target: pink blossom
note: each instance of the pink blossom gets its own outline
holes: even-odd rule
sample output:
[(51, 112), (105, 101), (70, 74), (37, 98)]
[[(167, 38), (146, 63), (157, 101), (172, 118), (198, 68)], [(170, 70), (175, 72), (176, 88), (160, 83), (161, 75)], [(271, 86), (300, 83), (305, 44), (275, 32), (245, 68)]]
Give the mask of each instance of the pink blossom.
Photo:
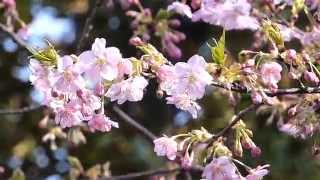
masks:
[(281, 80), (281, 76), (282, 66), (275, 62), (270, 62), (262, 65), (260, 72), (261, 72), (261, 76), (262, 82), (266, 85), (271, 89), (277, 89), (278, 87), (277, 83)]
[(175, 70), (173, 66), (166, 65), (161, 65), (156, 73), (158, 74), (156, 74), (159, 79), (160, 83), (160, 89), (164, 90), (165, 91), (171, 92), (171, 88), (172, 89), (174, 84), (176, 81), (176, 77)]
[(110, 98), (111, 101), (116, 101), (119, 103), (117, 104), (122, 104), (126, 101), (131, 101), (133, 102), (142, 100), (143, 96), (143, 92), (144, 88), (148, 85), (148, 81), (143, 77), (141, 76), (137, 76), (135, 77), (130, 77), (129, 79), (121, 81), (112, 85), (108, 90), (106, 94), (106, 96)]
[(194, 100), (190, 99), (190, 97), (188, 95), (184, 94), (180, 94), (178, 95), (170, 96), (166, 98), (168, 104), (173, 104), (178, 108), (182, 110), (187, 111), (191, 114), (193, 118), (197, 118), (200, 110), (201, 110), (201, 108)]
[(179, 14), (187, 16), (188, 18), (192, 18), (192, 15), (191, 8), (187, 5), (183, 3), (177, 1), (175, 2), (174, 2), (170, 5), (168, 6), (167, 10), (169, 11), (173, 11)]
[(17, 35), (23, 39), (23, 40), (27, 40), (30, 36), (32, 32), (31, 33), (31, 28), (27, 27), (29, 26), (25, 26), (21, 28), (20, 28), (17, 33)]
[(289, 123), (285, 123), (287, 124), (280, 125), (279, 129), (280, 131), (289, 135), (296, 136), (298, 136), (299, 130), (297, 126)]
[(85, 82), (81, 75), (81, 71), (77, 68), (73, 61), (75, 57), (69, 56), (65, 56), (63, 57), (58, 59), (57, 72), (52, 75), (50, 79), (53, 83), (53, 88), (59, 92), (64, 93), (74, 93), (78, 90), (84, 88), (85, 84)]
[(55, 122), (61, 126), (63, 128), (75, 126), (80, 124), (83, 118), (83, 117), (80, 111), (79, 110), (79, 104), (77, 104), (73, 102), (70, 102), (61, 107), (56, 110)]
[(306, 81), (315, 85), (319, 84), (319, 79), (315, 73), (310, 71), (305, 71), (304, 74), (304, 78)]
[(92, 46), (91, 51), (86, 51), (82, 53), (79, 57), (79, 65), (81, 69), (85, 72), (86, 77), (87, 77), (91, 80), (97, 82), (103, 79), (110, 81), (116, 79), (119, 73), (118, 70), (118, 64), (123, 61), (122, 60), (122, 56), (118, 48), (114, 47), (105, 47), (106, 45), (106, 40), (102, 38), (96, 38), (95, 41)]
[(253, 103), (255, 104), (259, 104), (262, 103), (263, 99), (263, 98), (260, 92), (254, 91), (251, 93), (251, 98)]
[(177, 146), (178, 146), (176, 142), (171, 138), (166, 137), (162, 137), (157, 139), (156, 139), (153, 141), (155, 146), (154, 147), (154, 151), (156, 152), (157, 156), (168, 156), (166, 157), (170, 160), (174, 160), (176, 158), (177, 150)]
[(193, 21), (199, 21), (201, 20), (207, 23), (224, 27), (227, 30), (240, 29), (244, 29), (257, 30), (259, 27), (259, 23), (254, 17), (250, 16), (251, 4), (246, 0), (238, 0), (234, 1), (230, 0), (223, 1), (209, 0), (203, 0), (201, 8), (193, 14)]
[(78, 104), (79, 102), (81, 112), (86, 120), (90, 119), (95, 112), (95, 110), (97, 110), (101, 108), (102, 107), (100, 98), (94, 95), (92, 91), (86, 90), (78, 90), (77, 93), (77, 97), (75, 100)]
[(177, 83), (174, 85), (173, 92), (166, 92), (170, 95), (175, 94), (184, 94), (188, 95), (192, 99), (197, 99), (202, 98), (205, 92), (205, 90), (206, 86), (210, 84), (213, 78), (212, 77), (206, 70), (207, 65), (203, 57), (198, 55), (194, 55), (189, 59), (187, 63), (182, 62), (178, 62), (175, 66), (175, 72), (177, 80)]
[(271, 165), (262, 165), (264, 166), (259, 166), (254, 169), (250, 170), (249, 174), (246, 176), (246, 180), (262, 180), (264, 176), (266, 176), (269, 172), (270, 171), (266, 169)]
[(118, 65), (117, 64), (118, 72), (118, 78), (121, 79), (126, 75), (131, 75), (133, 72), (133, 67), (132, 62), (128, 59), (121, 59)]
[(91, 131), (94, 132), (97, 130), (103, 132), (108, 132), (110, 131), (112, 127), (118, 128), (119, 127), (118, 123), (113, 121), (108, 117), (103, 114), (95, 114), (92, 118), (88, 123), (88, 125)]
[(191, 7), (194, 9), (196, 9), (200, 8), (202, 0), (192, 0), (191, 3)]
[(31, 74), (29, 78), (29, 79), (36, 89), (46, 92), (51, 91), (50, 82), (48, 78), (49, 74), (49, 72), (48, 68), (41, 64), (38, 60), (32, 59), (30, 59), (29, 70), (30, 68)]
[(2, 2), (7, 8), (14, 9), (16, 8), (16, 0), (2, 0)]
[(190, 168), (192, 165), (194, 157), (194, 152), (190, 152), (192, 153), (190, 155), (189, 152), (186, 152), (184, 156), (181, 161), (181, 166), (186, 169)]
[(239, 175), (236, 173), (237, 169), (235, 165), (232, 162), (229, 157), (224, 156), (220, 156), (222, 157), (215, 158), (207, 165), (206, 165), (202, 174), (202, 178), (203, 177), (207, 180), (239, 180), (241, 179)]

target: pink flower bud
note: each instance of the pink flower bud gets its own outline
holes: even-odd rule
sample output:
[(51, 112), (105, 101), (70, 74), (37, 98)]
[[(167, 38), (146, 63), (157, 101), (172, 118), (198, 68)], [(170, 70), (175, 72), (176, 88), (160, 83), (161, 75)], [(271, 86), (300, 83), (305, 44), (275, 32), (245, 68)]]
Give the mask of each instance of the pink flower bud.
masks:
[(287, 57), (289, 61), (290, 59), (290, 63), (291, 62), (297, 58), (297, 54), (295, 50), (293, 49), (289, 49), (287, 52)]
[(314, 72), (306, 71), (304, 73), (304, 78), (306, 81), (315, 85), (319, 84), (319, 79), (315, 73)]
[(94, 93), (98, 96), (103, 96), (105, 94), (105, 90), (103, 84), (101, 83), (97, 83), (94, 89)]
[(140, 46), (144, 44), (144, 42), (140, 39), (142, 38), (136, 37), (132, 37), (131, 39), (130, 37), (129, 43), (134, 46)]
[(254, 90), (251, 94), (251, 98), (254, 104), (258, 104), (262, 103), (263, 98), (262, 97), (262, 96), (259, 92), (255, 91)]
[(186, 169), (190, 168), (192, 165), (192, 164), (194, 157), (194, 151), (193, 153), (192, 151), (190, 156), (188, 152), (187, 151), (181, 161), (181, 166)]
[(192, 0), (191, 3), (191, 7), (194, 9), (196, 9), (200, 8), (202, 0)]
[(261, 149), (260, 148), (256, 146), (257, 147), (253, 147), (251, 150), (251, 156), (255, 158), (260, 156), (261, 154)]
[(139, 4), (140, 3), (139, 0), (128, 0), (128, 3), (133, 4)]

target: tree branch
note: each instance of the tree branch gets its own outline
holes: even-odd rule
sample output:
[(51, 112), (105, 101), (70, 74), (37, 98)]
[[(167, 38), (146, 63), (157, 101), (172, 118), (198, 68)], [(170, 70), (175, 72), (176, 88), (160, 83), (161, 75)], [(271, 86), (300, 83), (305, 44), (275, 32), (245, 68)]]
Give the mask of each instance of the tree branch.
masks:
[(114, 106), (112, 107), (114, 111), (115, 112), (126, 122), (139, 131), (143, 134), (153, 142), (153, 140), (157, 138), (155, 135), (142, 125), (140, 124), (128, 115), (122, 110), (117, 106), (116, 105), (112, 105)]
[(248, 107), (242, 110), (234, 116), (233, 117), (230, 123), (223, 129), (217, 133), (213, 136), (207, 141), (209, 144), (216, 140), (218, 138), (222, 136), (230, 130), (236, 123), (240, 121), (243, 116), (244, 115), (249, 112), (255, 109), (261, 105), (257, 105), (253, 104)]
[(42, 108), (45, 106), (39, 105), (32, 105), (34, 106), (29, 106), (18, 109), (0, 109), (0, 115), (12, 115), (21, 114), (37, 110)]
[(89, 36), (90, 33), (93, 28), (93, 27), (92, 23), (95, 15), (97, 11), (101, 4), (102, 4), (103, 0), (96, 0), (95, 4), (86, 20), (83, 31), (81, 35), (76, 49), (76, 53), (80, 53), (83, 45), (85, 41)]
[[(272, 97), (275, 96), (283, 95), (296, 94), (307, 94), (320, 93), (320, 87), (305, 87), (303, 88), (292, 88), (278, 89), (273, 92), (272, 92), (268, 89), (264, 89), (261, 91), (267, 94), (267, 95)], [(211, 83), (212, 86), (228, 90), (232, 90), (231, 91), (245, 94), (249, 94), (253, 91), (247, 88), (236, 84), (232, 84), (231, 87), (224, 84), (220, 82), (215, 81)]]
[(150, 170), (141, 172), (131, 173), (124, 175), (108, 177), (109, 178), (104, 178), (101, 180), (124, 180), (129, 179), (140, 178), (149, 176), (160, 175), (165, 175), (169, 174), (184, 171), (186, 171), (191, 172), (189, 171), (196, 172), (202, 172), (203, 170), (203, 168), (201, 167), (193, 167), (187, 170), (184, 169), (180, 167), (178, 168), (172, 169), (162, 168), (154, 170)]

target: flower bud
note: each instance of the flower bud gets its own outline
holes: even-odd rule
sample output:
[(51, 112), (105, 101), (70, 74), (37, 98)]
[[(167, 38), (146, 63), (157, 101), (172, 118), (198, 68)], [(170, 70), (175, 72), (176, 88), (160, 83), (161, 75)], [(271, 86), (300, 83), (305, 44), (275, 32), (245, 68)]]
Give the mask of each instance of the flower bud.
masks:
[(255, 91), (254, 90), (251, 94), (251, 98), (253, 103), (255, 104), (259, 104), (262, 103), (263, 98), (262, 97), (262, 96), (259, 92)]
[(136, 36), (137, 37), (134, 37), (130, 38), (129, 43), (130, 44), (134, 46), (141, 46), (145, 43), (140, 39), (142, 38), (140, 38)]
[(185, 169), (187, 169), (191, 167), (192, 165), (192, 164), (194, 157), (194, 151), (193, 153), (192, 151), (190, 156), (188, 152), (187, 151), (181, 161), (181, 166)]
[(94, 93), (98, 96), (103, 96), (105, 94), (105, 90), (103, 84), (101, 83), (97, 83), (94, 89)]
[(251, 151), (251, 156), (255, 158), (260, 156), (261, 154), (261, 149), (258, 147), (256, 146), (252, 148)]
[(315, 85), (319, 84), (319, 79), (315, 73), (310, 71), (305, 71), (304, 74), (304, 79), (308, 82)]

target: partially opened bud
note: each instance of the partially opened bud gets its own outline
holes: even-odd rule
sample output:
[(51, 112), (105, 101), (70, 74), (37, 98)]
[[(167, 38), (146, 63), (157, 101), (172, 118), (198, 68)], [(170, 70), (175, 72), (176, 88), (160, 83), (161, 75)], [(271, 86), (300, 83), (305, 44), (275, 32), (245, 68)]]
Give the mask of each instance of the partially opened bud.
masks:
[(308, 82), (315, 85), (319, 84), (319, 79), (315, 73), (310, 71), (305, 71), (304, 74), (304, 79)]

